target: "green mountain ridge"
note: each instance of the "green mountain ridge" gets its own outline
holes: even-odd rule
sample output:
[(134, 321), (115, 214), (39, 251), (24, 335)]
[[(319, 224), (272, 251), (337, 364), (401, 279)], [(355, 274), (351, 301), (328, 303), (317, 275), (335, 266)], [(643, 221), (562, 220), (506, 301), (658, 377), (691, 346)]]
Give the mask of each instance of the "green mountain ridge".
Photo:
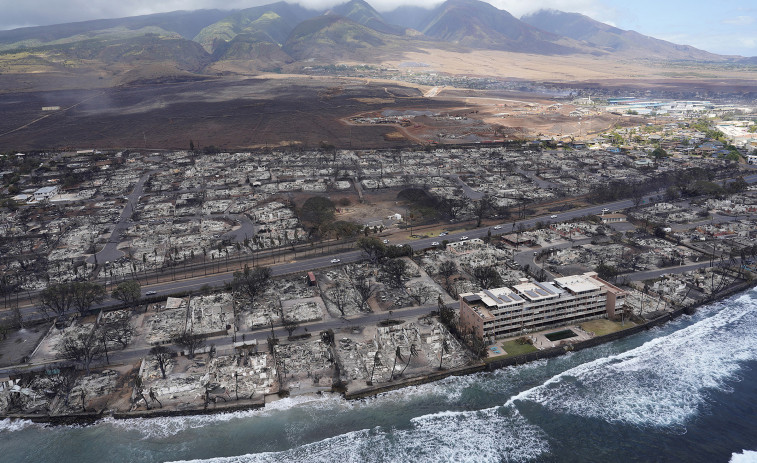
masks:
[(313, 59), (320, 60), (358, 59), (365, 56), (365, 50), (386, 45), (388, 37), (386, 35), (338, 15), (328, 14), (304, 21), (296, 27), (283, 47), (284, 51), (297, 60)]
[(229, 15), (230, 11), (212, 10), (197, 10), (193, 11), (179, 11), (122, 18), (93, 20), (45, 26), (27, 27), (4, 31), (0, 31), (0, 46), (7, 49), (14, 44), (19, 44), (21, 48), (27, 40), (36, 46), (44, 44), (53, 43), (73, 37), (86, 35), (90, 38), (97, 38), (97, 31), (106, 31), (118, 29), (129, 30), (139, 30), (151, 27), (178, 34), (185, 38), (190, 39), (196, 35), (201, 29)]
[[(293, 63), (337, 64), (344, 61), (373, 64), (389, 58), (401, 59), (406, 52), (433, 49), (454, 49), (460, 51), (483, 49), (545, 55), (580, 54), (614, 56), (624, 59), (646, 58), (667, 60), (752, 62), (747, 58), (721, 56), (616, 28), (579, 14), (544, 10), (520, 19), (483, 1), (475, 0), (450, 0), (430, 10), (406, 5), (383, 15), (364, 0), (351, 0), (324, 12), (308, 10), (296, 4), (281, 2), (234, 11), (207, 10), (178, 12), (0, 31), (0, 73), (41, 72), (80, 69), (95, 70), (105, 76), (119, 75), (129, 69), (140, 80), (160, 79), (160, 72), (166, 72), (169, 78), (185, 79), (188, 72), (199, 75), (279, 69)], [(143, 75), (133, 69), (148, 64), (151, 68)]]
[(363, 0), (352, 0), (347, 3), (335, 7), (330, 10), (331, 13), (336, 14), (377, 31), (388, 34), (400, 35), (404, 35), (404, 28), (387, 23), (380, 13), (377, 12), (373, 7)]
[(251, 34), (257, 37), (264, 37), (265, 41), (281, 45), (286, 41), (290, 33), (300, 22), (313, 16), (317, 13), (306, 10), (296, 5), (289, 4), (284, 1), (272, 4), (250, 8), (236, 12), (202, 29), (193, 39), (201, 44), (207, 51), (212, 53), (221, 43), (230, 41), (240, 34)]
[(270, 42), (261, 32), (257, 34), (240, 34), (234, 37), (231, 41), (222, 43), (217, 46), (213, 54), (213, 61), (249, 61), (251, 66), (260, 70), (272, 70), (277, 69), (286, 64), (292, 63), (295, 60), (287, 54), (278, 44)]

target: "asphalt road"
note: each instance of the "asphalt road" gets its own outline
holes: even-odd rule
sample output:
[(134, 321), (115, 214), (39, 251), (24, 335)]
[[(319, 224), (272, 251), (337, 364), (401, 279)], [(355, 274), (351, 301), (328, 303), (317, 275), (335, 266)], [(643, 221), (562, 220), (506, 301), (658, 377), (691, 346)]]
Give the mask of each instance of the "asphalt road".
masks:
[[(511, 233), (521, 227), (530, 228), (538, 222), (545, 223), (556, 223), (590, 215), (600, 215), (603, 209), (614, 211), (630, 208), (634, 205), (632, 200), (626, 199), (563, 212), (552, 218), (552, 214), (499, 224), (499, 229), (493, 226), (452, 233), (442, 237), (425, 238), (397, 243), (410, 246), (415, 250), (431, 248), (433, 242), (440, 242), (445, 239), (449, 241), (459, 240), (464, 237), (473, 238), (485, 238), (491, 230), (492, 236)], [(298, 260), (271, 266), (274, 276), (299, 273), (304, 276), (306, 272), (341, 264), (360, 261), (364, 257), (361, 251), (356, 250), (341, 253)], [(230, 272), (200, 276), (174, 281), (143, 285), (142, 294), (154, 291), (159, 295), (167, 295), (180, 292), (196, 292), (205, 286), (218, 287), (232, 281), (234, 275)], [(142, 177), (130, 196), (136, 202), (148, 175)], [(643, 198), (642, 203), (654, 201), (665, 192), (658, 191)], [(757, 183), (757, 173), (743, 177), (749, 183)], [(97, 307), (109, 307), (119, 303), (110, 299)], [(28, 316), (37, 310), (29, 306), (22, 311)], [(661, 270), (661, 274), (674, 273), (677, 267)], [(331, 263), (332, 259), (339, 259), (340, 263)], [(127, 216), (125, 207), (122, 219)]]
[(115, 224), (107, 242), (103, 249), (87, 259), (87, 262), (91, 264), (96, 262), (101, 265), (107, 262), (113, 262), (117, 259), (123, 256), (123, 252), (118, 250), (117, 247), (121, 240), (122, 233), (128, 229), (131, 223), (131, 218), (134, 210), (143, 192), (145, 184), (152, 172), (148, 172), (140, 178), (130, 194), (124, 198), (128, 201), (122, 211), (118, 222)]
[[(364, 326), (378, 323), (386, 319), (421, 317), (427, 315), (438, 308), (436, 304), (404, 308), (381, 313), (368, 313), (349, 317), (335, 318), (302, 324), (292, 333), (296, 335), (310, 333), (315, 337), (322, 331), (333, 330), (338, 339), (341, 329), (347, 329), (353, 326)], [(109, 352), (110, 364), (133, 363), (148, 355), (151, 346), (139, 345), (141, 346), (129, 346), (123, 350)], [(268, 327), (262, 327), (251, 330), (236, 332), (236, 342), (244, 341), (251, 343), (255, 340), (263, 349), (267, 349), (266, 342), (272, 330)], [(218, 351), (231, 350), (234, 341), (231, 334), (230, 335), (213, 337), (206, 340), (206, 346), (214, 345)], [(274, 326), (275, 337), (286, 338), (289, 334), (279, 326)], [(8, 367), (0, 368), (0, 375), (5, 375), (17, 369), (17, 365)], [(106, 364), (104, 358), (93, 364), (93, 367)], [(182, 350), (177, 346), (171, 347), (177, 351)], [(447, 306), (449, 307), (458, 306), (454, 303)]]

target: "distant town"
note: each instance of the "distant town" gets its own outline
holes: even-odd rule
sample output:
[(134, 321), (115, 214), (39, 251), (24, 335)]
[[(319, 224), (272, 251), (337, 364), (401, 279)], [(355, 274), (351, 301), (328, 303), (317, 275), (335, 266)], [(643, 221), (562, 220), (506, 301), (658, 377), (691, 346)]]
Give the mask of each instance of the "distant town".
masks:
[[(231, 152), (187, 140), (186, 151), (138, 149), (7, 152), (0, 157), (0, 415), (45, 421), (94, 420), (103, 417), (155, 416), (260, 407), (280, 397), (333, 391), (354, 399), (403, 386), (558, 355), (658, 324), (732, 291), (752, 285), (757, 274), (757, 130), (755, 109), (734, 103), (630, 97), (603, 99), (580, 96), (533, 111), (567, 111), (578, 123), (567, 133), (505, 141), (499, 132), (489, 139), (443, 128), (413, 148), (350, 151), (325, 144), (316, 149), (297, 146)], [(385, 124), (412, 129), (417, 123), (465, 116), (428, 112), (355, 115), (346, 124)], [(581, 118), (599, 113), (614, 114), (625, 121), (599, 134), (582, 127)]]

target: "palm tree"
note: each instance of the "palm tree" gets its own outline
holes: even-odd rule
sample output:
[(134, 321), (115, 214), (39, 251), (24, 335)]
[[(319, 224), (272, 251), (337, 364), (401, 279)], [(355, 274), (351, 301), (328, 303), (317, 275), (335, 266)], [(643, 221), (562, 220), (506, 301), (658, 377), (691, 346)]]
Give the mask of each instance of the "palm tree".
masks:
[(379, 351), (377, 350), (374, 356), (373, 367), (372, 369), (370, 378), (368, 382), (368, 385), (372, 385), (372, 380), (375, 369), (377, 365), (381, 365), (381, 359), (380, 361)]
[(389, 381), (393, 380), (394, 376), (394, 373), (396, 365), (398, 359), (402, 361), (401, 347), (397, 345), (395, 352), (395, 357), (393, 366), (390, 372), (390, 376)]
[(440, 361), (439, 370), (442, 370), (443, 355), (446, 353), (449, 353), (449, 345), (445, 338), (442, 342), (440, 356)]
[(399, 375), (399, 377), (403, 375), (405, 370), (408, 366), (413, 357), (417, 356), (418, 354), (415, 344), (411, 344), (410, 347), (410, 353), (406, 364), (403, 368)]

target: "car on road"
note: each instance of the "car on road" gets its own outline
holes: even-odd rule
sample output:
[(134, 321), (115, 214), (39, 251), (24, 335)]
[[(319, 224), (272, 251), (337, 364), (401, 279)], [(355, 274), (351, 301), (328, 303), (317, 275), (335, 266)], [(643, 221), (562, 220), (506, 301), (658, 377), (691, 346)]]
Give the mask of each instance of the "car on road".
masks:
[(558, 216), (553, 214), (552, 216), (551, 214), (551, 218), (553, 219), (556, 219)]
[(469, 237), (468, 236), (464, 236), (460, 238), (460, 241), (464, 241), (469, 239)]
[(440, 244), (439, 242), (435, 241), (430, 244), (433, 246), (439, 246)]
[(336, 258), (330, 260), (331, 263), (340, 263), (341, 261), (340, 259)]
[(603, 208), (602, 211), (602, 213), (606, 213), (610, 211), (609, 208)]
[(152, 291), (147, 291), (145, 294), (145, 296), (149, 296), (156, 295), (157, 293), (156, 291), (150, 290)]
[(447, 236), (448, 234), (448, 232), (443, 232), (439, 234), (440, 237)]
[(389, 242), (389, 240), (388, 239), (384, 239), (383, 242), (383, 244), (388, 244)]
[(501, 225), (497, 225), (493, 227), (495, 228), (493, 229), (498, 230), (502, 228), (502, 226)]

